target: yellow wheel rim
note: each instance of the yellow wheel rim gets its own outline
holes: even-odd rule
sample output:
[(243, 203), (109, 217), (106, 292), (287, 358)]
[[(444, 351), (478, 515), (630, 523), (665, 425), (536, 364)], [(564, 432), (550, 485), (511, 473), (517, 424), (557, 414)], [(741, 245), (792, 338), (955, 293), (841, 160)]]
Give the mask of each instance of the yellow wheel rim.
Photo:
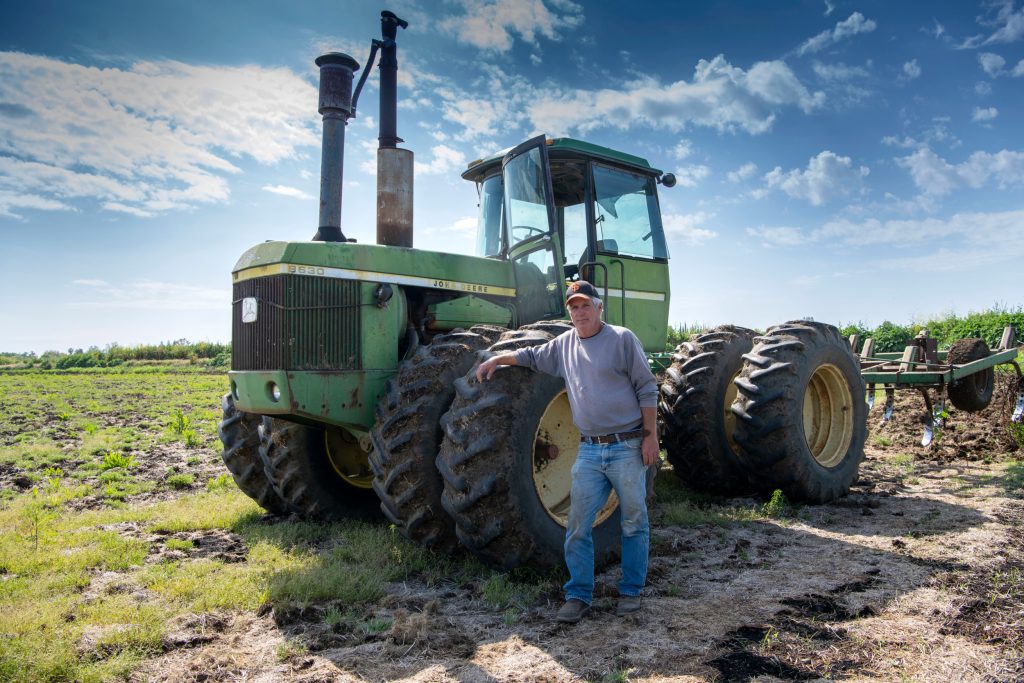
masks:
[(853, 437), (854, 427), (853, 397), (843, 374), (837, 366), (826, 364), (818, 368), (811, 378), (805, 391), (803, 405), (803, 420), (804, 434), (808, 448), (817, 462), (824, 467), (833, 467), (840, 463), (846, 455)]
[(337, 429), (326, 429), (324, 439), (326, 452), (332, 467), (339, 477), (349, 484), (362, 489), (370, 489), (372, 485), (373, 475), (368, 462), (368, 453), (360, 446), (359, 439), (348, 431)]
[[(550, 402), (542, 416), (535, 434), (533, 460), (533, 480), (536, 492), (546, 512), (564, 528), (567, 524), (571, 498), (572, 468), (577, 456), (581, 434), (572, 421), (572, 415), (567, 393), (563, 390)], [(613, 491), (608, 500), (595, 519), (595, 527), (609, 518), (618, 506), (617, 497)]]

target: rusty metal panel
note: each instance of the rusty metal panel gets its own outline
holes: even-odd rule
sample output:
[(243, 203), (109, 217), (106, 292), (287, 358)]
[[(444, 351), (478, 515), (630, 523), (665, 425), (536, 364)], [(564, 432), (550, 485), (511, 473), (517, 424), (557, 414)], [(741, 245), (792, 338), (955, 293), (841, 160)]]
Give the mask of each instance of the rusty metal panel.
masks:
[[(361, 368), (359, 283), (353, 281), (293, 275), (276, 275), (239, 282), (234, 285), (232, 321), (232, 370), (356, 370)], [(243, 322), (246, 306), (252, 308), (255, 301), (255, 321)]]

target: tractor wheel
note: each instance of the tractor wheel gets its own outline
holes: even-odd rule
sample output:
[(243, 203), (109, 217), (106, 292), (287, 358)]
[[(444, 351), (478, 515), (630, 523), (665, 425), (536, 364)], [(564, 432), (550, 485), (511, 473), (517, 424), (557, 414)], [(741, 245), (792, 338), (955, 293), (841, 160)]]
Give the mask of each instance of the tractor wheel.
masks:
[(532, 330), (546, 332), (554, 338), (572, 329), (573, 325), (570, 322), (562, 320), (547, 320), (545, 321), (540, 321), (521, 326), (518, 330)]
[(336, 430), (327, 431), (284, 420), (265, 417), (260, 425), (261, 435), (260, 456), (267, 477), (278, 496), (303, 517), (331, 521), (349, 518), (378, 519), (378, 501), (370, 488), (368, 474), (355, 475), (346, 468), (359, 452), (358, 445), (350, 435)]
[(763, 336), (756, 338), (753, 350), (746, 355), (743, 369), (736, 381), (738, 395), (731, 409), (737, 418), (735, 438), (740, 447), (739, 454), (754, 482), (766, 492), (781, 488), (789, 499), (813, 503), (829, 502), (847, 493), (857, 477), (859, 465), (864, 456), (867, 409), (864, 399), (865, 387), (856, 358), (835, 327), (815, 322), (797, 321), (772, 328)]
[[(578, 452), (580, 433), (573, 423), (568, 399), (562, 379), (512, 366), (499, 370), (489, 382), (477, 383), (471, 372), (456, 382), (456, 396), (448, 413), (441, 420), (446, 434), (436, 463), (445, 481), (442, 503), (455, 522), (458, 540), (488, 565), (508, 569), (526, 563), (539, 566), (561, 566), (572, 479), (572, 468)], [(613, 495), (599, 513), (593, 529), (597, 565), (605, 564), (619, 552), (620, 520), (617, 498)], [(494, 355), (544, 343), (552, 337), (542, 330), (520, 330), (508, 333), (489, 349)]]
[(259, 454), (260, 443), (259, 424), (262, 416), (241, 411), (236, 408), (233, 395), (229, 393), (222, 398), (223, 417), (218, 426), (218, 433), (223, 445), (222, 458), (239, 489), (268, 511), (274, 513), (285, 513), (290, 511), (286, 503), (277, 495), (266, 476)]
[(694, 489), (722, 495), (742, 495), (752, 490), (744, 465), (737, 455), (739, 448), (732, 438), (736, 419), (730, 409), (738, 391), (734, 383), (743, 366), (743, 355), (752, 349), (752, 330), (725, 325), (678, 346), (660, 388), (661, 398), (659, 406), (665, 428), (663, 444), (676, 475)]
[[(985, 409), (991, 402), (994, 389), (994, 369), (991, 367), (953, 381), (948, 388), (949, 399), (956, 408), (969, 412), (976, 412)], [(979, 338), (966, 338), (957, 340), (952, 345), (946, 358), (947, 363), (960, 365), (988, 357), (991, 352), (985, 341)]]
[(421, 346), (413, 357), (400, 364), (396, 376), (387, 383), (385, 393), (376, 410), (376, 423), (370, 434), (374, 447), (369, 459), (374, 474), (373, 488), (380, 500), (381, 510), (403, 535), (411, 540), (443, 552), (453, 552), (458, 545), (454, 524), (441, 505), (443, 481), (435, 463), (443, 435), (439, 420), (449, 407), (455, 394), (454, 383), (475, 364), (477, 352), (486, 349), (506, 329), (478, 325), (468, 331), (459, 330), (433, 339), (429, 345)]

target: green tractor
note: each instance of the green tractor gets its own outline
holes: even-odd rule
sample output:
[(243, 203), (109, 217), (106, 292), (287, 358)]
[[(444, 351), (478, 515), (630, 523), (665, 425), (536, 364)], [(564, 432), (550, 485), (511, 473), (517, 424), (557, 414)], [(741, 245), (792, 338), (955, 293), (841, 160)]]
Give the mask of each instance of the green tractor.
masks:
[[(408, 538), (443, 552), (463, 546), (494, 567), (559, 564), (578, 437), (562, 380), (508, 367), (483, 386), (471, 374), (481, 355), (542, 343), (569, 329), (563, 299), (566, 283), (583, 277), (602, 290), (607, 322), (632, 328), (654, 361), (665, 347), (669, 301), (668, 257), (656, 186), (672, 187), (676, 179), (635, 156), (573, 139), (536, 137), (500, 155), (474, 162), (461, 174), (480, 194), (475, 256), (412, 249), (412, 153), (395, 145), (396, 32), (405, 22), (384, 11), (382, 41), (374, 41), (369, 63), (381, 49), (381, 131), (378, 155), (378, 244), (355, 244), (339, 228), (344, 126), (353, 113), (368, 67), (352, 95), (355, 60), (338, 52), (321, 56), (320, 109), (324, 122), (320, 228), (311, 242), (266, 242), (245, 251), (233, 270), (232, 367), (220, 431), (224, 461), (241, 489), (269, 511), (320, 519), (384, 516)], [(770, 333), (762, 356), (751, 355), (754, 335), (741, 328), (722, 328), (677, 351), (662, 387), (663, 444), (677, 473), (690, 483), (724, 493), (762, 487), (784, 478), (792, 497), (826, 501), (847, 491), (863, 455), (865, 409), (857, 361), (834, 328), (816, 323), (794, 323)], [(615, 496), (595, 523), (599, 559), (613, 555), (619, 534)], [(802, 365), (797, 377), (769, 367), (780, 341), (788, 363)], [(766, 389), (786, 396), (766, 408), (758, 387), (767, 379)], [(799, 422), (781, 447), (772, 426)], [(784, 465), (799, 472), (779, 472), (778, 448), (795, 449)]]

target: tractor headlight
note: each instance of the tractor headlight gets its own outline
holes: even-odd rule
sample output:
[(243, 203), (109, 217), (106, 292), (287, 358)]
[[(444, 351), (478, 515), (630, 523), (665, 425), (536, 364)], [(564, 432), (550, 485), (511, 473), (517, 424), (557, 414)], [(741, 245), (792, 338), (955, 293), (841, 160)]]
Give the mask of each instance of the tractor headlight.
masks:
[(269, 396), (275, 403), (280, 401), (281, 397), (281, 391), (279, 386), (274, 382), (269, 382), (267, 387)]

